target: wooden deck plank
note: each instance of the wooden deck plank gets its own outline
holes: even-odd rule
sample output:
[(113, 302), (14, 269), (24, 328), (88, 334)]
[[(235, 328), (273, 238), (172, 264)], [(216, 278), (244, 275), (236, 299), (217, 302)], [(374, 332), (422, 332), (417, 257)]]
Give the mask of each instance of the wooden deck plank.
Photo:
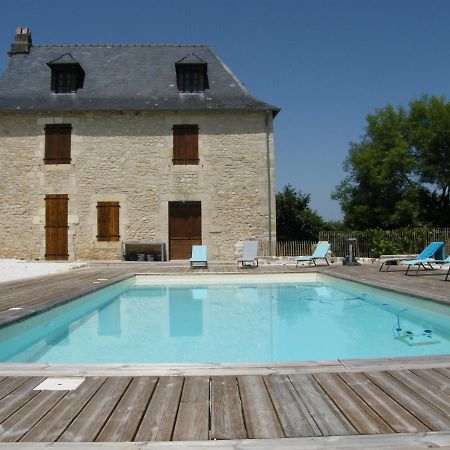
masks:
[[(111, 444), (105, 443), (58, 443), (54, 444), (42, 443), (20, 443), (20, 450), (80, 450), (163, 450), (175, 449), (192, 450), (208, 449), (233, 450), (271, 450), (275, 449), (304, 450), (332, 449), (337, 450), (408, 450), (436, 448), (449, 450), (450, 446), (450, 432), (429, 432), (427, 433), (394, 433), (382, 435), (333, 436), (329, 437), (313, 437), (282, 439), (256, 439), (221, 441), (208, 441), (152, 442), (143, 444), (139, 442), (127, 442)], [(11, 444), (0, 443), (0, 449), (11, 450)]]
[(33, 377), (27, 381), (19, 387), (3, 398), (0, 402), (0, 424), (20, 408), (26, 403), (39, 393), (39, 391), (33, 391), (33, 388), (42, 382), (44, 378), (40, 377)]
[(125, 393), (119, 402), (98, 436), (95, 441), (102, 442), (109, 442), (132, 441), (153, 393), (158, 379), (155, 377), (135, 377), (132, 381)]
[(388, 373), (402, 383), (407, 386), (434, 406), (438, 408), (450, 417), (450, 395), (446, 394), (422, 378), (409, 371), (388, 371)]
[(26, 382), (30, 380), (30, 378), (28, 377), (8, 377), (3, 380), (0, 384), (0, 400), (9, 394), (22, 385)]
[(288, 375), (291, 381), (296, 390), (318, 427), (323, 436), (356, 434), (355, 428), (339, 410), (327, 394), (310, 375)]
[(13, 442), (18, 440), (25, 434), (49, 411), (67, 394), (67, 391), (39, 391), (38, 395), (35, 396), (21, 408), (5, 420), (2, 425), (3, 429), (0, 438), (1, 441)]
[(238, 381), (243, 409), (245, 423), (247, 430), (248, 438), (270, 438), (283, 437), (284, 435), (280, 422), (275, 411), (264, 383), (262, 377), (258, 376), (239, 376)]
[(435, 370), (412, 369), (411, 372), (412, 372), (436, 387), (440, 390), (445, 393), (450, 394), (450, 379), (446, 377), (440, 373)]
[(320, 430), (306, 407), (303, 403), (294, 387), (287, 376), (279, 375), (271, 375), (263, 378), (275, 409), (280, 420), (285, 436), (288, 437), (321, 436)]
[(182, 377), (165, 377), (159, 379), (151, 400), (134, 439), (136, 441), (166, 441), (171, 440), (184, 380)]
[(434, 431), (450, 429), (450, 418), (445, 414), (418, 395), (415, 392), (393, 377), (385, 372), (366, 372), (365, 375), (382, 390), (393, 398), (407, 410), (421, 421), (429, 428)]
[(326, 392), (329, 396), (360, 434), (367, 434), (388, 433), (394, 430), (360, 398), (353, 390), (349, 388), (337, 374), (315, 374), (313, 376)]
[(21, 439), (21, 441), (32, 442), (52, 442), (57, 440), (84, 407), (105, 382), (107, 378), (99, 377), (90, 377), (85, 380), (77, 389), (68, 393), (64, 397), (56, 406), (49, 411), (47, 415), (43, 418), (26, 433)]
[(131, 381), (130, 377), (117, 377), (108, 379), (100, 388), (74, 420), (58, 439), (58, 441), (65, 442), (89, 442), (94, 440), (119, 401)]
[(339, 375), (347, 384), (351, 388), (381, 417), (385, 420), (394, 431), (402, 433), (407, 432), (412, 432), (429, 431), (431, 430), (418, 420), (373, 383), (361, 373), (343, 373)]
[(213, 377), (211, 380), (211, 431), (210, 435), (211, 439), (245, 439), (247, 435), (244, 423), (242, 407), (237, 381), (235, 377)]
[(174, 430), (172, 440), (181, 441), (204, 440), (208, 440), (209, 436), (209, 406), (210, 384), (208, 377), (190, 377), (185, 379)]
[(446, 377), (450, 379), (450, 369), (448, 368), (437, 368), (434, 370), (436, 370), (441, 374)]

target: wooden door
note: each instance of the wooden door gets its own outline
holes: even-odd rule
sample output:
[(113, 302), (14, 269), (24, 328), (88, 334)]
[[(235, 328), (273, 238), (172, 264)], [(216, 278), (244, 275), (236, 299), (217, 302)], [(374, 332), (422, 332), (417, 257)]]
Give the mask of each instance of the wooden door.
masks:
[(45, 256), (46, 260), (67, 260), (69, 255), (68, 254), (68, 194), (53, 194), (45, 196), (46, 214), (45, 230), (46, 234), (46, 251)]
[(169, 259), (189, 259), (191, 256), (192, 245), (199, 245), (202, 243), (201, 236), (201, 202), (169, 202)]

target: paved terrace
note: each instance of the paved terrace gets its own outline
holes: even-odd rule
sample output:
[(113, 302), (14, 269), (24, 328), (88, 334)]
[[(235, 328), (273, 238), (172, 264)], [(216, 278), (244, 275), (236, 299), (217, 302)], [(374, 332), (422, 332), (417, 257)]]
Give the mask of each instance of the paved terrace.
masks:
[[(102, 442), (119, 442), (114, 448), (202, 448), (209, 447), (225, 449), (251, 448), (411, 448), (450, 447), (450, 356), (369, 360), (343, 360), (294, 364), (265, 365), (111, 366), (67, 366), (0, 364), (0, 442), (0, 448), (45, 448), (40, 442), (58, 442), (50, 448), (94, 448)], [(192, 273), (184, 264), (144, 263), (94, 263), (85, 268), (39, 278), (0, 284), (0, 322), (6, 324), (137, 273)], [(376, 266), (345, 267), (337, 266), (316, 269), (331, 275), (450, 303), (450, 282), (444, 282), (445, 272), (439, 271), (405, 277), (402, 271), (379, 273)], [(76, 391), (33, 391), (48, 375), (86, 375), (86, 380)], [(200, 269), (193, 273), (218, 272), (260, 273), (307, 272), (315, 269), (273, 265), (250, 269), (237, 269), (232, 265), (212, 264), (208, 270)], [(124, 444), (132, 440), (137, 444)]]

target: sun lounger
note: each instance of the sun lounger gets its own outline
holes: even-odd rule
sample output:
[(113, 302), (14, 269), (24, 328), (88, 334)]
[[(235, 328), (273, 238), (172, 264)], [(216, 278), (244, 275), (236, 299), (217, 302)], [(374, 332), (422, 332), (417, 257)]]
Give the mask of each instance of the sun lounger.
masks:
[(433, 242), (430, 244), (414, 259), (403, 261), (400, 263), (407, 266), (407, 269), (404, 275), (408, 275), (410, 268), (417, 265), (416, 275), (421, 267), (425, 270), (434, 270), (432, 264), (442, 264), (446, 263), (444, 252), (445, 244), (444, 242)]
[(449, 255), (445, 261), (444, 260), (444, 265), (440, 268), (446, 269), (448, 267), (447, 273), (445, 279), (445, 281), (450, 280), (450, 257)]
[(326, 257), (327, 253), (329, 252), (331, 248), (331, 244), (327, 242), (323, 242), (317, 244), (316, 248), (311, 256), (300, 256), (295, 258), (296, 263), (296, 267), (298, 267), (298, 263), (301, 262), (307, 262), (312, 263), (317, 266), (316, 261), (316, 260), (320, 259), (324, 259), (326, 262), (328, 266), (330, 264), (329, 263)]
[(400, 256), (401, 255), (397, 256), (387, 257), (377, 260), (379, 261), (377, 262), (381, 264), (379, 270), (381, 272), (384, 266), (386, 268), (385, 272), (389, 271), (390, 266), (395, 265), (397, 266), (401, 264), (402, 261), (409, 260), (413, 259), (417, 257), (417, 255), (404, 255)]
[(237, 259), (237, 264), (238, 268), (240, 263), (242, 267), (250, 265), (254, 266), (258, 267), (258, 251), (259, 241), (255, 240), (247, 240), (243, 242), (243, 253), (241, 258)]
[(192, 248), (192, 256), (190, 259), (190, 267), (193, 268), (196, 266), (207, 267), (208, 263), (207, 256), (207, 246), (205, 245), (193, 245)]
[(414, 258), (408, 257), (402, 257), (386, 258), (378, 261), (382, 264), (381, 265), (378, 271), (382, 271), (383, 267), (387, 267), (388, 272), (390, 265), (398, 265), (403, 263), (407, 261), (413, 261), (416, 263), (420, 260), (425, 260), (429, 258), (437, 257), (443, 259), (444, 259), (444, 250), (445, 242), (432, 242), (418, 255)]

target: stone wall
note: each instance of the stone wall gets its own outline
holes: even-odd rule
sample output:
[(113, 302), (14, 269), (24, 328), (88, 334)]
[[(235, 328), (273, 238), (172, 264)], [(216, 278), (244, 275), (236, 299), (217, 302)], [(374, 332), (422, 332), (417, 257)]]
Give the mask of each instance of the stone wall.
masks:
[[(10, 113), (0, 115), (0, 199), (2, 206), (0, 221), (0, 257), (32, 259), (43, 259), (45, 254), (45, 194), (69, 194), (69, 259), (121, 259), (122, 242), (97, 242), (96, 237), (97, 229), (96, 206), (98, 201), (120, 201), (120, 234), (123, 241), (168, 241), (168, 201), (202, 201), (202, 240), (208, 247), (210, 260), (230, 260), (234, 258), (234, 246), (237, 241), (250, 238), (268, 239), (268, 205), (265, 112), (214, 112), (192, 113), (155, 113), (71, 113), (54, 115), (41, 113)], [(69, 122), (72, 126), (72, 164), (44, 165), (45, 124)], [(172, 125), (185, 123), (199, 125), (199, 165), (172, 165)], [(272, 232), (275, 237), (275, 192), (273, 138), (270, 131), (272, 219)]]

